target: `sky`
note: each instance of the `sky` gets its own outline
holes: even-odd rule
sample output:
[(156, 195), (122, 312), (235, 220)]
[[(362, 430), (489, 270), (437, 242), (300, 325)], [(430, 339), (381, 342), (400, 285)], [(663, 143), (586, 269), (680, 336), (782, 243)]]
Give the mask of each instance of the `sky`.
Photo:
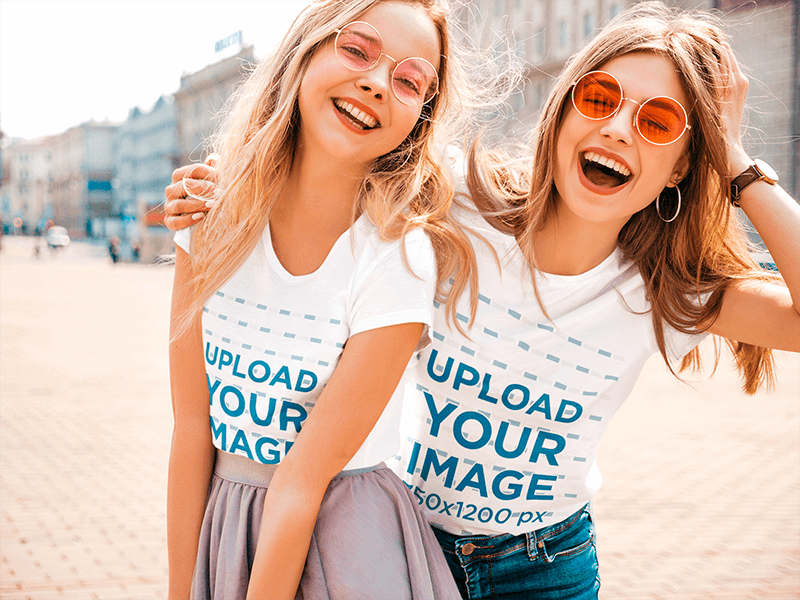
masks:
[(148, 111), (161, 95), (177, 91), (182, 73), (191, 72), (236, 53), (238, 46), (215, 54), (215, 42), (241, 30), (244, 44), (254, 44), (256, 58), (263, 56), (276, 44), (308, 0), (0, 0), (0, 126), (7, 137), (31, 138), (60, 133), (89, 119), (124, 121), (130, 109), (136, 106)]

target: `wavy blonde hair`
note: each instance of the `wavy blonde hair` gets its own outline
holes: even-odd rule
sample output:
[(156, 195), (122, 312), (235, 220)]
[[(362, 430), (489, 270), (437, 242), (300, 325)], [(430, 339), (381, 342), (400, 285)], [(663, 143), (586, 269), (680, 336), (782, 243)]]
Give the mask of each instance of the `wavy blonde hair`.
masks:
[(276, 49), (259, 64), (231, 100), (228, 114), (213, 146), (220, 156), (218, 167), (219, 200), (193, 233), (191, 251), (195, 297), (183, 320), (186, 325), (209, 298), (237, 271), (254, 249), (267, 224), (273, 205), (289, 176), (300, 124), (297, 99), (303, 77), (314, 53), (339, 29), (378, 3), (389, 1), (424, 7), (437, 29), (441, 52), (439, 68), (439, 93), (425, 106), (410, 134), (396, 149), (376, 159), (364, 179), (354, 206), (353, 219), (365, 212), (384, 240), (400, 239), (413, 227), (424, 227), (436, 251), (438, 275), (437, 300), (446, 302), (448, 320), (460, 327), (455, 318), (455, 300), (469, 287), (472, 316), (476, 311), (477, 285), (475, 254), (464, 230), (453, 218), (450, 210), (454, 195), (454, 183), (441, 155), (446, 144), (475, 130), (481, 113), (486, 114), (518, 84), (520, 69), (514, 62), (493, 62), (469, 53), (454, 41), (448, 30), (448, 7), (440, 0), (316, 0), (300, 14)]
[[(726, 54), (726, 36), (718, 20), (708, 13), (673, 10), (660, 2), (645, 2), (632, 7), (617, 17), (569, 61), (555, 83), (542, 110), (533, 145), (533, 169), (528, 177), (514, 172), (510, 154), (486, 151), (474, 145), (471, 152), (468, 185), (477, 204), (488, 214), (495, 227), (515, 234), (532, 270), (535, 287), (537, 263), (533, 248), (535, 237), (555, 214), (557, 192), (554, 183), (556, 141), (570, 98), (572, 83), (585, 73), (599, 68), (612, 59), (633, 52), (649, 52), (667, 58), (674, 64), (686, 94), (691, 132), (688, 153), (689, 172), (679, 184), (683, 208), (673, 222), (666, 223), (658, 216), (654, 202), (632, 216), (619, 233), (617, 244), (625, 256), (636, 264), (645, 282), (658, 348), (671, 371), (675, 374), (665, 349), (664, 324), (687, 334), (708, 328), (719, 315), (725, 290), (735, 280), (781, 281), (778, 277), (759, 269), (750, 256), (747, 237), (729, 202), (728, 151), (721, 114), (724, 91), (731, 83), (720, 61)], [(747, 393), (753, 393), (763, 384), (771, 385), (774, 376), (771, 350), (725, 339), (733, 354)], [(679, 370), (701, 366), (697, 347), (683, 358)], [(714, 364), (720, 360), (717, 346)]]

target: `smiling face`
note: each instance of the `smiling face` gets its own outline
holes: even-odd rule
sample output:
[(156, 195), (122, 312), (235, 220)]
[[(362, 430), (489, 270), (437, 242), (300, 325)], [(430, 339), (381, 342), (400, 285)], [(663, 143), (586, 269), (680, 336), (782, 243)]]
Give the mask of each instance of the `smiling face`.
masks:
[(298, 98), (301, 122), (298, 143), (298, 150), (309, 155), (319, 153), (335, 160), (352, 160), (364, 166), (398, 147), (409, 134), (420, 117), (421, 107), (406, 105), (397, 99), (391, 88), (391, 79), (396, 63), (410, 57), (422, 57), (438, 69), (440, 52), (439, 37), (435, 26), (424, 7), (400, 2), (381, 2), (356, 18), (373, 26), (381, 36), (383, 56), (373, 68), (365, 71), (353, 71), (344, 66), (336, 56), (334, 46), (334, 35), (320, 47), (312, 58), (302, 81)]
[(606, 223), (618, 232), (631, 216), (653, 202), (664, 187), (682, 179), (688, 170), (687, 151), (691, 132), (687, 131), (674, 143), (662, 146), (652, 144), (644, 139), (634, 126), (634, 118), (639, 104), (653, 97), (669, 96), (687, 107), (686, 96), (674, 65), (669, 59), (655, 53), (635, 52), (612, 59), (598, 68), (613, 75), (621, 85), (625, 99), (614, 116), (599, 120), (591, 120), (577, 112), (570, 101), (566, 107), (557, 138), (554, 181), (557, 189), (557, 208), (559, 215), (570, 215), (592, 223)]

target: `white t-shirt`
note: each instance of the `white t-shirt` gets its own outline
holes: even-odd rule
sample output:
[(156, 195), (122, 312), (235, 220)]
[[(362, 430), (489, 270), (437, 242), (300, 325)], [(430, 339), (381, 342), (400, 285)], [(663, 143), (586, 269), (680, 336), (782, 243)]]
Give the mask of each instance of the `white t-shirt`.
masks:
[[(268, 227), (257, 246), (236, 274), (205, 304), (203, 319), (203, 343), (210, 397), (211, 428), (216, 448), (266, 464), (277, 464), (288, 451), (335, 368), (347, 339), (354, 334), (391, 325), (415, 322), (431, 325), (436, 275), (435, 255), (426, 233), (415, 229), (404, 238), (410, 273), (402, 261), (401, 242), (381, 242), (375, 228), (364, 215), (337, 240), (323, 264), (313, 273), (295, 277), (284, 269), (274, 252)], [(397, 454), (400, 441), (399, 430), (404, 388), (412, 378), (416, 358), (412, 358), (398, 387), (371, 433), (345, 468), (352, 469), (373, 466)], [(190, 253), (191, 228), (175, 234), (175, 244)]]
[[(497, 232), (478, 215), (466, 212), (462, 219), (489, 240), (498, 253), (502, 271), (485, 243), (472, 238), (478, 261), (480, 296), (475, 324), (465, 338), (447, 324), (443, 305), (436, 305), (431, 345), (419, 353), (417, 385), (406, 400), (402, 453), (388, 463), (408, 485), (435, 525), (455, 534), (518, 534), (548, 526), (565, 519), (592, 499), (602, 482), (595, 460), (600, 439), (614, 413), (629, 394), (645, 362), (657, 349), (644, 284), (637, 268), (616, 251), (594, 269), (577, 276), (540, 276), (536, 283), (552, 323), (544, 316), (536, 299), (523, 256), (514, 238)], [(679, 358), (701, 341), (703, 335), (685, 335), (664, 327), (670, 355)], [(467, 294), (458, 303), (458, 316), (466, 329), (469, 311)]]

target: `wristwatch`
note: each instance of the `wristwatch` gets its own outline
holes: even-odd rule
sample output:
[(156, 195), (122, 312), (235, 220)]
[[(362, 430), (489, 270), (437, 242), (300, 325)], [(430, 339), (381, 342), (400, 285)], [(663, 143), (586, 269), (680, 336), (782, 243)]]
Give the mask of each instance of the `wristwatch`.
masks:
[(749, 185), (757, 181), (764, 181), (770, 185), (774, 185), (779, 181), (779, 177), (772, 167), (765, 162), (759, 159), (755, 159), (754, 163), (743, 172), (731, 181), (730, 188), (730, 198), (731, 202), (734, 206), (739, 207), (739, 200), (741, 192)]

